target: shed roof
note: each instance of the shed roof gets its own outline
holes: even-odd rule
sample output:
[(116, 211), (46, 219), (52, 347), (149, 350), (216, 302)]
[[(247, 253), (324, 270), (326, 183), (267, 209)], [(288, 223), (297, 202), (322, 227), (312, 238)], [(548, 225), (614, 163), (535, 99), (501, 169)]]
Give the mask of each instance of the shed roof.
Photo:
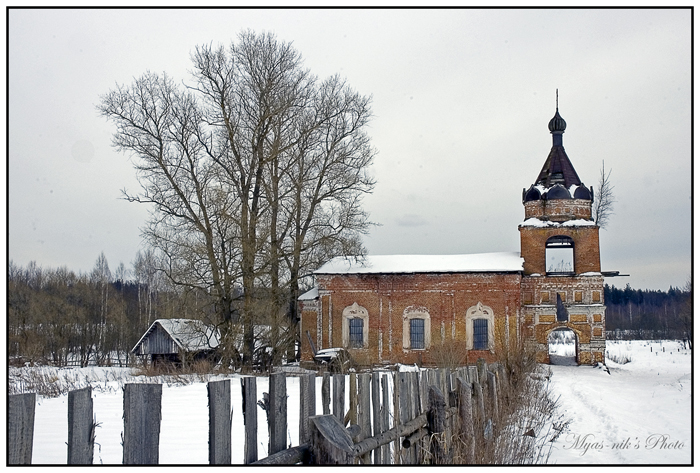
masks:
[(489, 272), (519, 272), (523, 270), (523, 259), (518, 252), (500, 252), (496, 253), (466, 254), (460, 255), (379, 255), (367, 256), (361, 261), (353, 262), (343, 257), (336, 257), (317, 270), (313, 274), (388, 274), (411, 273), (466, 273)]
[(177, 346), (180, 349), (187, 352), (216, 348), (219, 344), (220, 335), (218, 329), (214, 326), (207, 324), (200, 320), (186, 319), (156, 319), (133, 348), (131, 352), (135, 352), (138, 346), (159, 326), (164, 330)]

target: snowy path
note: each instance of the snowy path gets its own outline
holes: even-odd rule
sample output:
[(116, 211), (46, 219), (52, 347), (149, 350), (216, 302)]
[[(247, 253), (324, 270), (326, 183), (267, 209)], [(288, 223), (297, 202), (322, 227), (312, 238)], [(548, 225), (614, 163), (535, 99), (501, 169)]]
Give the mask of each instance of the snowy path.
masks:
[(622, 365), (608, 361), (609, 375), (604, 369), (587, 366), (552, 366), (551, 388), (555, 396), (559, 396), (559, 414), (571, 421), (567, 432), (558, 439), (553, 448), (549, 463), (568, 464), (650, 464), (691, 463), (691, 372), (690, 351), (683, 350), (678, 342), (619, 342), (619, 347), (608, 341), (609, 350), (622, 349), (632, 353), (632, 362)]

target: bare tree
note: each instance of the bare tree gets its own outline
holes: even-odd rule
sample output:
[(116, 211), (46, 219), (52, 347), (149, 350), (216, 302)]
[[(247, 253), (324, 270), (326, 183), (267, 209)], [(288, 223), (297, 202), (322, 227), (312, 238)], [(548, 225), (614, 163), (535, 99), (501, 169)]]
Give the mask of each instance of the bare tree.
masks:
[(610, 177), (611, 171), (605, 172), (604, 161), (603, 162), (599, 181), (594, 198), (593, 209), (593, 218), (596, 224), (601, 228), (605, 228), (609, 219), (613, 214), (613, 205), (616, 201), (613, 193), (614, 187), (611, 183)]
[[(333, 256), (364, 253), (359, 237), (370, 223), (361, 206), (361, 196), (372, 190), (374, 183), (366, 172), (375, 154), (364, 131), (371, 115), (368, 98), (355, 93), (335, 76), (321, 83), (303, 67), (300, 54), (288, 43), (280, 42), (271, 34), (243, 33), (230, 47), (198, 46), (192, 56), (194, 84), (179, 88), (165, 75), (146, 74), (129, 87), (120, 87), (102, 97), (98, 110), (118, 125), (113, 142), (119, 150), (133, 154), (142, 187), (140, 194), (125, 194), (128, 200), (151, 205), (154, 212), (143, 233), (160, 255), (160, 269), (171, 281), (183, 287), (198, 288), (211, 294), (220, 323), (227, 325), (235, 319), (244, 325), (244, 354), (249, 361), (253, 351), (253, 324), (275, 319), (279, 310), (288, 311), (294, 321), (299, 280), (311, 267)], [(256, 304), (253, 299), (260, 287), (276, 304)], [(237, 286), (243, 289), (243, 307), (238, 313), (233, 306)], [(256, 307), (271, 307), (262, 315)]]

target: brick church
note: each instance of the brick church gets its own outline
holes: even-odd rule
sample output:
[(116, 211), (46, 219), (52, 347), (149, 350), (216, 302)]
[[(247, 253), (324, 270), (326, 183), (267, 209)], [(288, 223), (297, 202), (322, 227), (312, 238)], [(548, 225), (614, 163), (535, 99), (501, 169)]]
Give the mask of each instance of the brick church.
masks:
[(600, 272), (599, 228), (592, 219), (593, 189), (585, 186), (577, 174), (563, 147), (562, 138), (566, 125), (557, 108), (549, 124), (553, 145), (536, 180), (522, 195), (525, 217), (519, 228), (521, 239), (520, 252), (458, 255), (408, 255), (368, 256), (361, 262), (352, 262), (344, 258), (335, 258), (315, 271), (316, 287), (300, 297), (302, 334), (301, 360), (311, 360), (315, 349), (344, 347), (359, 364), (419, 363), (429, 365), (450, 354), (471, 363), (480, 358), (495, 361), (502, 350), (513, 350), (518, 342), (534, 345), (539, 363), (550, 363), (549, 342), (557, 331), (571, 331), (576, 343), (575, 362), (581, 365), (604, 361), (605, 341), (605, 309), (603, 297), (604, 276), (616, 274)]

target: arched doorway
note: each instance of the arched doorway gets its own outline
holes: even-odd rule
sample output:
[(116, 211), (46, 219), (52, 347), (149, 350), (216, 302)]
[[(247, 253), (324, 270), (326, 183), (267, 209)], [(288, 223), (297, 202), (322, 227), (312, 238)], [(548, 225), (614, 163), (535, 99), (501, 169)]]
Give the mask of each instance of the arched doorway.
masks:
[(557, 365), (575, 366), (578, 365), (578, 342), (576, 333), (572, 330), (568, 328), (560, 328), (552, 331), (548, 336), (548, 349), (550, 364)]

